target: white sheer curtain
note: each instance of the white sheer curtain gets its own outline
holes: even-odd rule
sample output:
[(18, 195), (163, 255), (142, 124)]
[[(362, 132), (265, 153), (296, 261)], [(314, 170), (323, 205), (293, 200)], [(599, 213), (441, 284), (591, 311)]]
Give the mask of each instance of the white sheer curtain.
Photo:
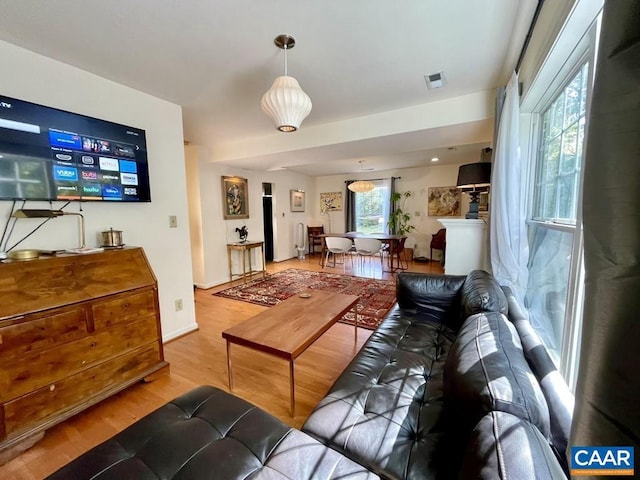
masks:
[(501, 284), (511, 287), (518, 301), (522, 306), (527, 285), (528, 273), (527, 267), (528, 255), (528, 247), (526, 222), (524, 174), (519, 143), (519, 100), (517, 75), (514, 71), (506, 88), (506, 94), (500, 118), (493, 162), (491, 189), (490, 253), (492, 273)]

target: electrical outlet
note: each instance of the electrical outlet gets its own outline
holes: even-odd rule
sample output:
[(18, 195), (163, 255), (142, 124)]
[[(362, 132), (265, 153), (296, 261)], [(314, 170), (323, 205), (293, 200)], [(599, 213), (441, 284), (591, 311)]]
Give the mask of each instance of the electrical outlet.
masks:
[(181, 299), (176, 299), (175, 302), (175, 311), (182, 311), (183, 309), (183, 300)]
[(169, 218), (169, 227), (172, 228), (177, 228), (177, 216), (175, 215), (170, 215)]

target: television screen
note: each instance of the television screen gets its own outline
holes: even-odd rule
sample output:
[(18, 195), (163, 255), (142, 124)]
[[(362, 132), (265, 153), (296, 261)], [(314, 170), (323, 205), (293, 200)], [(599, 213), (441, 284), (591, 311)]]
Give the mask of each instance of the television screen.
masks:
[(0, 95), (0, 200), (61, 200), (141, 202), (150, 202), (150, 195), (146, 141), (144, 130), (40, 105)]

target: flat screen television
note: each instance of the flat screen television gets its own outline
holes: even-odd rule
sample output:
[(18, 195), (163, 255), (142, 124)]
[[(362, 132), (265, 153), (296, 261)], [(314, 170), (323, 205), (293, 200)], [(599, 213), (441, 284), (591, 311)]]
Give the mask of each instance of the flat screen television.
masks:
[(10, 97), (0, 96), (0, 200), (12, 200), (146, 202), (151, 202), (145, 130), (48, 107)]

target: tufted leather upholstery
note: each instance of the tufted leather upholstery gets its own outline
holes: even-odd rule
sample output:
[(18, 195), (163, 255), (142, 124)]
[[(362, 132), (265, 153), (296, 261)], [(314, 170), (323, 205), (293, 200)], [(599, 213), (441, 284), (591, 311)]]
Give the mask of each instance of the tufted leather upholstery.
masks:
[(492, 411), (484, 416), (473, 429), (470, 440), (467, 445), (461, 471), (459, 478), (463, 480), (493, 480), (512, 479), (516, 480), (535, 479), (566, 479), (565, 474), (548, 446), (548, 442), (534, 425), (517, 417), (501, 411)]
[[(524, 450), (518, 458), (555, 459), (546, 439), (549, 431), (549, 416), (544, 397), (524, 357), (516, 329), (502, 316), (508, 312), (508, 302), (502, 289), (491, 275), (477, 270), (465, 276), (400, 273), (397, 278), (397, 304), (314, 410), (303, 426), (303, 430), (383, 477), (392, 479), (455, 478), (459, 476), (464, 453), (470, 440), (483, 445), (486, 451)], [(467, 478), (473, 478), (473, 474), (502, 479), (554, 478), (563, 471), (556, 462), (549, 476), (534, 476), (532, 462), (512, 470), (522, 476), (503, 475), (499, 470), (505, 466), (491, 458), (470, 454), (464, 458)], [(471, 434), (484, 416), (490, 415), (496, 425), (508, 424), (501, 412), (494, 414), (494, 410), (517, 413), (523, 417), (519, 432), (511, 437), (502, 432), (492, 438), (483, 422), (476, 433)], [(482, 362), (474, 353), (479, 344), (493, 352), (481, 357), (489, 366), (490, 378), (486, 377)], [(535, 429), (534, 438), (541, 443), (540, 450), (528, 450), (530, 429)], [(523, 381), (522, 391), (509, 387)], [(537, 421), (544, 434), (528, 421)], [(507, 381), (499, 378), (501, 374), (510, 375)], [(448, 381), (450, 396), (444, 393)]]
[(97, 480), (218, 479), (222, 480), (239, 479), (299, 480), (304, 479), (373, 479), (377, 477), (358, 465), (299, 431), (292, 429), (275, 418), (245, 401), (211, 386), (203, 386), (191, 391), (158, 409), (107, 441), (91, 450), (50, 476), (50, 480), (72, 480), (92, 479)]
[(428, 320), (418, 313), (406, 313), (396, 307), (334, 384), (327, 395), (318, 405), (302, 429), (332, 446), (380, 475), (391, 478), (426, 478), (428, 472), (437, 472), (444, 429), (441, 421), (442, 399), (442, 372), (447, 353), (455, 337), (454, 332), (443, 324)]
[(446, 361), (444, 391), (449, 407), (453, 412), (453, 421), (464, 431), (470, 431), (485, 413), (496, 410), (510, 413), (534, 424), (545, 437), (549, 437), (550, 428), (548, 407), (541, 389), (524, 356), (521, 343), (515, 328), (500, 312), (488, 312), (473, 315), (465, 321)]

